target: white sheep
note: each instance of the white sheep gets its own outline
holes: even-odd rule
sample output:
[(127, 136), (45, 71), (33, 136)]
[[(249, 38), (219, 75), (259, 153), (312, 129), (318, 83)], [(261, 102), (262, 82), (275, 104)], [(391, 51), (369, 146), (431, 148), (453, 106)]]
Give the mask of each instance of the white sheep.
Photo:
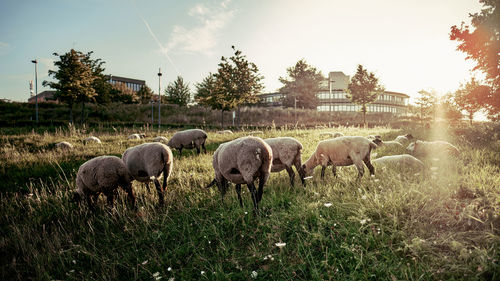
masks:
[(453, 145), (448, 142), (444, 141), (431, 141), (431, 142), (416, 140), (418, 141), (410, 143), (406, 149), (411, 154), (416, 157), (425, 157), (434, 155), (445, 154), (451, 154), (457, 156), (459, 155), (459, 150)]
[(265, 133), (262, 131), (251, 131), (247, 133), (249, 134), (247, 135), (261, 135)]
[[(125, 165), (133, 178), (140, 182), (145, 183), (149, 191), (149, 184), (150, 180), (154, 182), (159, 198), (159, 204), (164, 205), (164, 198), (163, 194), (167, 186), (167, 180), (172, 170), (173, 164), (173, 158), (172, 153), (169, 147), (161, 143), (144, 143), (139, 145), (129, 148), (123, 153), (122, 158)], [(158, 179), (163, 172), (163, 189), (158, 180)]]
[(230, 130), (222, 130), (217, 132), (219, 134), (232, 134), (234, 133)]
[[(271, 172), (279, 172), (286, 169), (289, 175), (290, 179), (291, 185), (294, 186), (294, 180), (295, 174), (291, 166), (296, 166), (298, 172), (302, 164), (301, 163), (301, 152), (303, 148), (302, 144), (296, 139), (291, 137), (278, 137), (276, 138), (269, 138), (264, 140), (272, 149), (273, 160), (272, 165)], [(301, 177), (302, 184), (305, 185), (304, 178)]]
[(152, 142), (159, 142), (167, 144), (168, 143), (168, 139), (166, 137), (162, 136), (158, 136), (152, 140), (154, 141)]
[(394, 155), (386, 156), (375, 159), (370, 162), (376, 166), (378, 165), (383, 166), (390, 166), (407, 167), (420, 170), (424, 170), (425, 166), (423, 162), (409, 154), (403, 154), (401, 155)]
[(101, 144), (102, 143), (100, 139), (94, 136), (90, 136), (86, 138), (83, 141), (84, 144), (86, 144), (90, 142)]
[(302, 178), (311, 175), (313, 169), (319, 165), (322, 165), (321, 176), (323, 180), (326, 167), (332, 164), (332, 172), (336, 177), (336, 166), (348, 166), (354, 164), (358, 170), (358, 179), (362, 177), (364, 173), (363, 161), (369, 170), (372, 176), (374, 173), (374, 168), (370, 162), (370, 151), (377, 148), (377, 144), (364, 137), (358, 136), (345, 136), (337, 138), (325, 140), (318, 143), (315, 151), (307, 161), (302, 166), (299, 172)]
[(340, 132), (324, 132), (319, 134), (321, 135), (319, 136), (324, 136), (334, 138), (340, 137), (344, 136), (344, 134)]
[[(236, 183), (236, 189), (240, 205), (243, 206), (241, 195), (241, 184), (247, 184), (249, 190), (251, 194), (255, 212), (258, 212), (258, 203), (262, 200), (263, 188), (271, 171), (272, 162), (273, 156), (271, 147), (265, 141), (258, 137), (248, 136), (236, 139), (232, 141), (221, 144), (215, 152), (213, 156), (212, 164), (215, 172), (215, 178), (207, 187), (217, 184), (223, 199), (227, 190), (228, 182)], [(259, 179), (258, 191), (255, 190), (254, 180)]]
[(140, 134), (134, 133), (136, 134), (133, 134), (129, 135), (127, 139), (143, 139), (147, 136), (146, 135), (142, 133)]
[(56, 143), (55, 146), (57, 149), (64, 150), (71, 150), (73, 149), (73, 145), (71, 143), (64, 141), (62, 142)]
[(108, 204), (112, 207), (114, 203), (114, 197), (118, 186), (124, 189), (127, 193), (133, 207), (135, 208), (135, 197), (133, 193), (131, 182), (132, 178), (127, 169), (123, 161), (119, 158), (115, 156), (100, 156), (87, 161), (79, 167), (76, 179), (77, 188), (73, 195), (73, 201), (79, 202), (84, 196), (91, 211), (94, 209), (93, 205), (101, 192), (107, 197)]
[(407, 135), (401, 135), (396, 137), (394, 141), (398, 142), (403, 145), (404, 144), (408, 143), (409, 142), (415, 138), (410, 134), (405, 134)]
[(178, 149), (181, 156), (183, 148), (190, 149), (196, 148), (198, 154), (200, 154), (200, 148), (201, 146), (206, 154), (205, 142), (208, 136), (206, 132), (200, 129), (190, 129), (175, 133), (169, 141), (168, 141), (167, 145), (172, 148)]
[(372, 140), (372, 141), (376, 139), (380, 139), (381, 141), (381, 136), (379, 135), (369, 135), (368, 134), (367, 139)]
[(396, 149), (402, 149), (403, 147), (404, 146), (400, 143), (396, 141), (381, 141), (379, 145), (380, 146), (389, 147), (387, 148)]

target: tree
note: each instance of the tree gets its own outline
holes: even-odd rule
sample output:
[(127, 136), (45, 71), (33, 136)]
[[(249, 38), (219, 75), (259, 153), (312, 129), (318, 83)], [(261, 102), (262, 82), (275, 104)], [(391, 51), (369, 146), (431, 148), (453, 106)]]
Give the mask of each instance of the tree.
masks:
[(178, 76), (176, 80), (172, 83), (169, 83), (169, 84), (165, 90), (165, 94), (167, 95), (167, 102), (181, 106), (186, 106), (190, 101), (191, 97), (189, 87), (189, 85), (184, 83), (182, 76)]
[(479, 70), (486, 75), (486, 81), (492, 89), (486, 98), (480, 101), (483, 105), (488, 108), (489, 115), (494, 117), (500, 115), (500, 9), (500, 0), (478, 0), (483, 4), (483, 8), (479, 13), (469, 14), (472, 27), (462, 22), (459, 28), (455, 25), (451, 27), (450, 40), (455, 40), (460, 42), (456, 49), (467, 54), (466, 59), (472, 59), (477, 63), (473, 70)]
[(85, 102), (92, 100), (96, 95), (95, 89), (93, 88), (93, 84), (96, 78), (93, 72), (92, 65), (87, 64), (91, 53), (86, 55), (79, 51), (72, 49), (67, 53), (60, 55), (57, 53), (53, 53), (54, 56), (58, 56), (60, 59), (53, 64), (58, 70), (49, 70), (49, 76), (53, 76), (58, 82), (54, 82), (44, 81), (42, 85), (47, 86), (47, 85), (56, 90), (54, 97), (67, 104), (70, 110), (70, 122), (73, 123), (73, 118), (72, 109), (74, 104), (80, 102), (82, 103), (82, 122), (83, 122)]
[(435, 121), (436, 108), (437, 102), (437, 93), (434, 91), (429, 91), (421, 90), (420, 92), (419, 90), (420, 97), (417, 98), (416, 103), (420, 108), (420, 119), (422, 120), (424, 116), (431, 115), (432, 113), (433, 121)]
[(459, 109), (466, 111), (469, 118), (470, 124), (472, 125), (473, 118), (475, 113), (483, 108), (483, 100), (487, 97), (490, 92), (490, 88), (485, 85), (481, 85), (476, 79), (472, 78), (471, 80), (464, 85), (462, 84), (460, 88), (455, 92), (455, 101)]
[(153, 92), (151, 88), (150, 88), (146, 85), (145, 85), (140, 88), (140, 89), (136, 94), (138, 97), (140, 101), (140, 103), (144, 104), (148, 104), (153, 98)]
[(361, 105), (361, 112), (363, 112), (363, 118), (364, 126), (366, 126), (366, 114), (367, 110), (366, 105), (371, 103), (375, 101), (380, 93), (384, 92), (384, 87), (378, 83), (378, 79), (373, 72), (368, 72), (362, 65), (358, 65), (356, 73), (351, 80), (348, 86), (348, 97), (352, 102), (356, 104)]
[(205, 77), (201, 83), (195, 83), (196, 90), (195, 97), (195, 101), (199, 104), (203, 106), (209, 107), (214, 110), (221, 110), (221, 127), (224, 128), (224, 111), (228, 111), (235, 107), (233, 100), (229, 98), (227, 92), (223, 91), (220, 82), (215, 74), (209, 73), (208, 77)]
[(139, 103), (140, 99), (136, 92), (129, 88), (125, 83), (121, 82), (115, 82), (117, 83), (113, 84), (110, 93), (113, 102), (121, 102), (127, 104), (132, 104)]
[(457, 105), (457, 104), (455, 100), (455, 95), (451, 93), (448, 93), (442, 97), (440, 101), (440, 105), (442, 112), (442, 117), (447, 119), (451, 121), (457, 121), (463, 118), (461, 111)]
[(287, 107), (294, 107), (316, 109), (318, 104), (317, 94), (320, 88), (320, 83), (324, 78), (319, 70), (307, 64), (306, 60), (301, 59), (293, 66), (286, 69), (288, 78), (280, 77), (279, 80), (284, 86), (278, 90), (284, 96), (283, 101), (283, 105)]

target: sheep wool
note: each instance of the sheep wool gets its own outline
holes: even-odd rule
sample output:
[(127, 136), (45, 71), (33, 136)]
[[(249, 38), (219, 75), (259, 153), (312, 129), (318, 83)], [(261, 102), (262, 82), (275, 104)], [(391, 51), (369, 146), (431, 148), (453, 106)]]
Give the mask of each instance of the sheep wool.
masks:
[(127, 139), (141, 139), (145, 138), (145, 134), (136, 134), (138, 133), (129, 135)]
[(221, 130), (223, 131), (219, 131), (216, 133), (221, 134), (232, 134), (234, 133), (230, 130)]
[(198, 155), (201, 152), (200, 147), (203, 148), (204, 152), (206, 153), (205, 143), (208, 136), (206, 132), (200, 129), (189, 129), (191, 130), (186, 130), (175, 133), (172, 137), (168, 142), (167, 145), (172, 148), (179, 150), (179, 154), (182, 154), (182, 148), (191, 149), (196, 148)]
[(156, 136), (158, 137), (154, 138), (153, 142), (160, 142), (166, 144), (168, 143), (168, 139), (166, 137), (162, 136)]
[(385, 166), (402, 167), (406, 167), (419, 170), (423, 170), (425, 167), (424, 163), (411, 155), (407, 154), (404, 154), (400, 155), (393, 155), (381, 157), (376, 159), (372, 160), (373, 165)]
[(417, 140), (416, 142), (412, 142), (407, 148), (407, 149), (413, 156), (418, 157), (426, 157), (434, 155), (453, 154), (451, 155), (458, 156), (459, 154), (458, 148), (448, 142), (444, 141), (432, 141), (430, 142)]
[[(296, 166), (298, 172), (302, 164), (301, 163), (301, 152), (303, 148), (302, 144), (296, 139), (291, 137), (278, 137), (276, 138), (269, 138), (263, 140), (270, 146), (272, 150), (273, 159), (272, 163), (271, 172), (279, 172), (286, 169), (289, 175), (291, 185), (294, 186), (294, 180), (295, 174), (291, 166)], [(302, 184), (305, 185), (304, 177), (301, 177)]]
[(71, 150), (73, 149), (73, 145), (71, 143), (64, 141), (62, 142), (56, 143), (55, 146), (57, 149), (64, 150)]
[(94, 136), (90, 136), (86, 138), (83, 141), (84, 144), (91, 143), (96, 143), (100, 144), (102, 143), (100, 139)]

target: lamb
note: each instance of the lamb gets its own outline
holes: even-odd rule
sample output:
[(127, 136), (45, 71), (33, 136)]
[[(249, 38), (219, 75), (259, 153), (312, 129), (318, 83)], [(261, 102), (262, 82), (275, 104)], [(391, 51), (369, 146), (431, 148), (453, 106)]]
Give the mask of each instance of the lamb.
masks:
[[(273, 160), (272, 165), (271, 172), (279, 172), (285, 169), (288, 173), (290, 178), (290, 182), (293, 187), (295, 174), (292, 168), (293, 164), (296, 168), (298, 172), (302, 164), (301, 163), (301, 152), (303, 147), (301, 143), (294, 138), (290, 137), (279, 137), (277, 138), (269, 138), (264, 140), (272, 149)], [(302, 184), (305, 186), (305, 181), (303, 177), (301, 177)]]
[(430, 142), (417, 140), (416, 142), (411, 142), (406, 149), (415, 157), (424, 157), (437, 154), (446, 154), (448, 153), (458, 157), (460, 151), (453, 145), (448, 142), (444, 141), (434, 141)]
[(301, 167), (299, 173), (302, 178), (312, 174), (313, 169), (318, 165), (322, 165), (321, 175), (321, 179), (324, 179), (325, 170), (327, 166), (332, 165), (332, 171), (335, 176), (337, 175), (336, 170), (336, 166), (348, 166), (354, 164), (358, 170), (358, 180), (364, 175), (364, 170), (363, 161), (369, 170), (371, 175), (374, 175), (375, 170), (370, 161), (370, 151), (377, 148), (377, 144), (364, 137), (358, 136), (345, 136), (337, 138), (325, 140), (318, 143), (315, 151), (311, 156)]
[[(145, 143), (129, 148), (123, 153), (122, 158), (125, 165), (132, 177), (137, 181), (146, 183), (147, 188), (149, 191), (149, 187), (148, 183), (152, 180), (154, 183), (158, 194), (160, 207), (164, 205), (164, 198), (163, 194), (167, 186), (167, 180), (172, 171), (173, 163), (173, 156), (169, 147), (161, 143)], [(158, 179), (163, 172), (163, 189), (158, 180)]]
[(324, 132), (319, 134), (321, 135), (319, 136), (325, 136), (335, 138), (344, 136), (344, 134), (340, 132)]
[(94, 203), (101, 192), (107, 197), (107, 201), (110, 206), (113, 207), (116, 190), (118, 186), (124, 189), (127, 193), (133, 207), (135, 209), (135, 197), (131, 186), (132, 178), (123, 161), (119, 158), (115, 156), (100, 156), (87, 161), (81, 165), (77, 173), (76, 182), (77, 188), (73, 195), (73, 201), (78, 202), (85, 196), (88, 205), (91, 210), (94, 210)]
[(128, 139), (143, 139), (147, 136), (146, 135), (142, 133), (140, 134), (139, 134), (135, 133), (137, 134), (132, 134), (128, 136)]
[[(207, 188), (216, 184), (221, 193), (223, 199), (227, 189), (228, 182), (235, 183), (239, 201), (241, 208), (243, 205), (241, 195), (241, 184), (247, 184), (249, 190), (251, 194), (255, 212), (258, 212), (258, 203), (262, 200), (263, 188), (271, 171), (273, 155), (271, 147), (265, 141), (258, 137), (248, 136), (243, 137), (221, 144), (215, 152), (213, 156), (212, 164), (215, 172), (215, 178), (207, 187)], [(258, 192), (255, 188), (254, 181), (259, 178)]]
[(90, 136), (86, 138), (83, 141), (83, 142), (85, 145), (90, 142), (101, 144), (102, 143), (100, 139), (94, 136)]
[(230, 130), (221, 130), (223, 131), (219, 131), (216, 133), (221, 134), (232, 134), (234, 133)]
[(414, 139), (414, 137), (410, 134), (405, 134), (407, 135), (403, 135), (397, 136), (395, 140), (394, 141), (401, 143), (399, 144), (404, 144), (409, 142), (410, 141)]
[(407, 167), (420, 170), (424, 170), (425, 166), (423, 162), (416, 158), (408, 154), (403, 154), (401, 155), (396, 155), (386, 156), (376, 159), (372, 160), (372, 162), (376, 167), (377, 165), (384, 166), (400, 166)]
[(198, 154), (200, 154), (200, 148), (201, 146), (206, 154), (205, 144), (207, 137), (207, 133), (200, 129), (189, 129), (191, 130), (186, 130), (175, 133), (172, 137), (168, 142), (167, 145), (172, 148), (178, 149), (181, 156), (183, 148), (190, 149), (196, 148)]
[(168, 139), (166, 137), (162, 136), (156, 136), (158, 137), (154, 138), (153, 142), (159, 142), (167, 144), (168, 143)]
[(56, 143), (55, 146), (57, 149), (64, 150), (71, 150), (73, 149), (73, 145), (71, 143), (64, 141), (62, 142)]

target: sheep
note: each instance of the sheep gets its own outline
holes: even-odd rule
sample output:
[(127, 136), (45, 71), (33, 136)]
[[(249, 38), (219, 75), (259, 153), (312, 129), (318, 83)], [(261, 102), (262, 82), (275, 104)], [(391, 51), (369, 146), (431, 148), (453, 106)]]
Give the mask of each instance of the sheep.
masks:
[(146, 135), (142, 133), (140, 134), (136, 134), (138, 133), (129, 135), (127, 139), (143, 139), (147, 136)]
[[(235, 183), (239, 201), (241, 207), (243, 207), (241, 196), (241, 184), (247, 184), (249, 190), (251, 194), (254, 207), (254, 212), (258, 212), (258, 203), (262, 200), (263, 188), (271, 171), (272, 162), (273, 156), (272, 149), (265, 141), (258, 137), (249, 136), (243, 137), (221, 144), (214, 153), (212, 163), (215, 174), (215, 178), (207, 187), (207, 188), (216, 184), (221, 193), (223, 199), (227, 189), (228, 182)], [(254, 181), (259, 178), (258, 192), (255, 188)]]
[(198, 154), (200, 154), (200, 146), (202, 147), (205, 153), (206, 153), (205, 143), (207, 138), (207, 133), (200, 129), (189, 129), (191, 130), (186, 130), (175, 133), (172, 137), (167, 144), (170, 148), (174, 148), (179, 150), (179, 153), (181, 156), (183, 148), (190, 149), (196, 148)]
[(372, 140), (372, 141), (376, 139), (380, 139), (381, 141), (381, 136), (379, 135), (370, 135), (366, 137), (368, 138), (366, 139)]
[(396, 141), (381, 141), (380, 144), (380, 146), (383, 146), (394, 149), (398, 149), (403, 148), (403, 145), (400, 143)]
[[(167, 186), (167, 180), (172, 171), (173, 163), (173, 156), (169, 147), (161, 143), (144, 143), (139, 145), (129, 148), (123, 153), (122, 158), (124, 163), (132, 177), (137, 181), (146, 183), (146, 186), (149, 191), (149, 183), (152, 179), (154, 183), (158, 194), (160, 207), (164, 205), (164, 198), (163, 194)], [(158, 179), (163, 172), (163, 189), (158, 180)]]
[(394, 141), (401, 143), (399, 144), (404, 144), (409, 142), (409, 141), (413, 140), (414, 137), (410, 134), (405, 134), (407, 135), (401, 135), (396, 137)]
[(219, 134), (232, 134), (234, 133), (230, 130), (222, 130), (217, 132)]
[(407, 167), (420, 170), (424, 170), (425, 166), (423, 162), (416, 158), (408, 154), (403, 154), (401, 155), (396, 155), (386, 156), (372, 160), (371, 162), (376, 166), (378, 165), (383, 166), (391, 166), (389, 165)]
[(108, 204), (113, 207), (116, 190), (118, 186), (124, 189), (127, 193), (133, 207), (135, 209), (135, 197), (131, 186), (132, 178), (121, 158), (114, 156), (99, 156), (87, 161), (79, 167), (77, 174), (76, 181), (77, 188), (73, 195), (73, 201), (78, 202), (85, 196), (89, 209), (94, 210), (93, 204), (101, 192), (107, 197)]
[(249, 134), (247, 135), (260, 135), (265, 133), (262, 131), (251, 131), (247, 133)]
[(86, 138), (83, 141), (83, 142), (85, 145), (90, 142), (92, 142), (100, 144), (102, 143), (100, 139), (94, 136), (90, 136)]
[(345, 135), (344, 134), (340, 132), (324, 132), (319, 134), (321, 135), (319, 136), (325, 136), (333, 138), (341, 137)]
[(158, 136), (152, 140), (154, 141), (152, 142), (159, 142), (167, 144), (168, 143), (168, 139), (166, 137), (162, 136)]
[[(301, 163), (301, 152), (303, 147), (301, 143), (294, 138), (290, 137), (279, 137), (277, 138), (269, 138), (263, 140), (272, 148), (273, 158), (271, 172), (279, 172), (285, 169), (288, 173), (290, 178), (291, 185), (294, 186), (294, 180), (295, 174), (292, 168), (293, 164), (296, 168), (298, 172), (302, 164)], [(305, 186), (305, 181), (303, 177), (301, 177), (302, 184)]]
[(71, 143), (64, 141), (62, 142), (56, 143), (55, 146), (57, 149), (64, 150), (71, 150), (73, 149), (73, 145)]
[(354, 164), (358, 170), (358, 180), (364, 175), (364, 170), (363, 161), (369, 170), (371, 175), (374, 175), (375, 170), (370, 161), (370, 151), (377, 148), (377, 144), (364, 137), (358, 136), (346, 136), (337, 138), (325, 140), (318, 143), (315, 151), (311, 156), (301, 167), (299, 173), (303, 178), (310, 175), (315, 167), (319, 165), (322, 165), (321, 175), (321, 179), (324, 179), (325, 170), (328, 165), (332, 165), (332, 171), (335, 176), (337, 176), (336, 169), (337, 166), (348, 166)]
[(459, 152), (458, 148), (448, 142), (444, 141), (431, 141), (431, 142), (416, 140), (418, 141), (410, 143), (406, 149), (415, 157), (424, 157), (437, 154), (449, 153), (453, 155), (458, 156)]

